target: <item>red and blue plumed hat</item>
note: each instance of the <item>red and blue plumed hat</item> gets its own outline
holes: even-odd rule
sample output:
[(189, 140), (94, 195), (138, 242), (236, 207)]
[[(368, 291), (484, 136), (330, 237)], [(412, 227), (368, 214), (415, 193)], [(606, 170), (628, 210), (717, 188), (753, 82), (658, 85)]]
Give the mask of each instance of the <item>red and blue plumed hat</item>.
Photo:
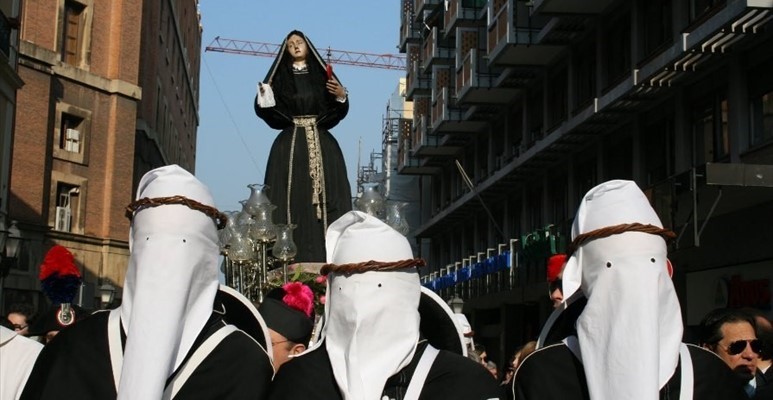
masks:
[(60, 245), (54, 245), (47, 253), (40, 267), (39, 277), (42, 290), (53, 304), (71, 303), (78, 291), (81, 284), (81, 274), (74, 262), (74, 256), (69, 250)]

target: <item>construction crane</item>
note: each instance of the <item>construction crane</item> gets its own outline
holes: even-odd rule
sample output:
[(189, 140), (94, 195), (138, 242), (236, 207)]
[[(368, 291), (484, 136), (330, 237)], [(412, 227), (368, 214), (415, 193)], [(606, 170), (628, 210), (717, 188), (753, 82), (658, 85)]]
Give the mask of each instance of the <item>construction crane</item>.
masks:
[[(326, 50), (327, 60), (328, 63), (395, 70), (406, 70), (406, 59), (404, 55), (384, 54), (377, 54), (330, 49), (329, 46)], [(222, 38), (218, 36), (204, 50), (209, 51), (267, 57), (275, 57), (280, 48), (278, 44)]]

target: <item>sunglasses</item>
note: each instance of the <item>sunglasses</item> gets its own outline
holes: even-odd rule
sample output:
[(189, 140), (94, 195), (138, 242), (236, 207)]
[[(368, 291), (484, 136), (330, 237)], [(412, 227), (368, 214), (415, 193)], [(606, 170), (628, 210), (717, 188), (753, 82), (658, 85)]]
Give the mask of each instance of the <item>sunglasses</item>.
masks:
[(23, 330), (24, 329), (28, 327), (28, 325), (24, 325), (12, 324), (13, 329), (17, 331)]
[(751, 346), (752, 351), (758, 354), (761, 352), (762, 342), (758, 339), (751, 339), (747, 340), (740, 340), (732, 342), (726, 349), (727, 353), (730, 355), (737, 355), (743, 352), (747, 348), (747, 343)]
[(559, 278), (549, 283), (549, 293), (551, 293), (557, 289), (562, 289), (562, 279)]

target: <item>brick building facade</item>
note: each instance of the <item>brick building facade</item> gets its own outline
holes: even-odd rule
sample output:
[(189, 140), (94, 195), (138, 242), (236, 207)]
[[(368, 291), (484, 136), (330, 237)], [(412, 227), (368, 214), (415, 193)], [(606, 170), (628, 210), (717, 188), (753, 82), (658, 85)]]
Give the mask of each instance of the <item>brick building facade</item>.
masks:
[[(22, 250), (17, 264), (5, 281), (6, 304), (15, 301), (31, 301), (40, 307), (43, 302), (38, 293), (37, 269), (46, 251), (54, 244), (63, 245), (72, 251), (83, 274), (85, 284), (79, 301), (88, 307), (98, 307), (96, 288), (102, 284), (122, 285), (127, 264), (129, 223), (124, 214), (125, 206), (133, 200), (133, 194), (141, 174), (157, 166), (176, 163), (193, 170), (198, 104), (198, 59), (201, 37), (200, 21), (195, 0), (167, 0), (156, 2), (107, 2), (92, 0), (25, 0), (22, 5), (19, 52), (19, 74), (24, 84), (18, 95), (9, 197), (9, 218), (16, 221), (23, 235)], [(174, 29), (159, 30), (159, 12)], [(158, 130), (155, 121), (163, 121), (166, 128)], [(172, 62), (160, 67), (165, 58)]]

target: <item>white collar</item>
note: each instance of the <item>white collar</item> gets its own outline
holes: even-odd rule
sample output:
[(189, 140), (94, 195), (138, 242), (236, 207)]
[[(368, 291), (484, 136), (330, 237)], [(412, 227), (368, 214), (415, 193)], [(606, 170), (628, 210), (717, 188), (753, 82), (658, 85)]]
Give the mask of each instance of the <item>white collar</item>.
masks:
[(4, 345), (14, 338), (14, 337), (18, 335), (15, 331), (9, 329), (3, 326), (0, 326), (0, 346)]

